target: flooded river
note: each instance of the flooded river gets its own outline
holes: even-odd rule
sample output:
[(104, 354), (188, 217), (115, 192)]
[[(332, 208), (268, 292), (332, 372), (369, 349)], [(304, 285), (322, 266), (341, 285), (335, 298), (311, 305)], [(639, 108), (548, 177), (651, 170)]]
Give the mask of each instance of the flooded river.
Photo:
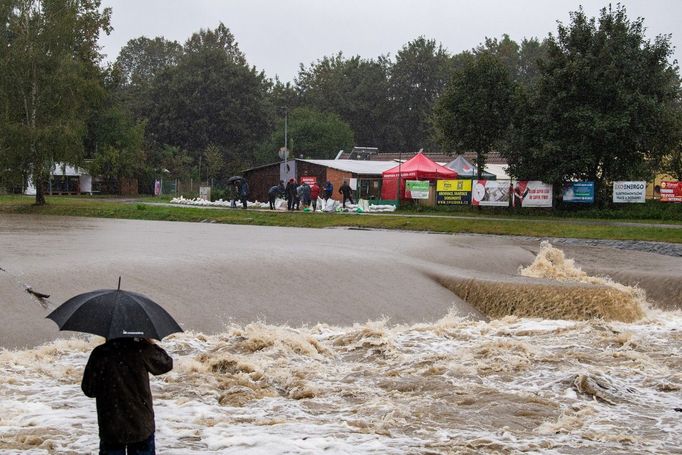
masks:
[[(682, 324), (681, 299), (682, 257), (575, 244), (561, 250), (538, 241), (488, 236), (427, 234), (336, 229), (318, 230), (201, 224), (17, 216), (0, 218), (0, 301), (5, 315), (0, 332), (0, 365), (0, 453), (89, 453), (97, 451), (95, 403), (79, 391), (82, 369), (92, 348), (103, 341), (98, 338), (59, 332), (44, 315), (68, 297), (88, 290), (114, 287), (120, 274), (124, 288), (146, 294), (167, 308), (188, 332), (171, 336), (161, 343), (176, 359), (173, 372), (152, 380), (157, 416), (157, 443), (161, 454), (235, 453), (269, 454), (368, 453), (379, 454), (514, 453), (676, 453), (682, 445), (682, 393)], [(24, 291), (25, 285), (51, 296), (42, 303)]]

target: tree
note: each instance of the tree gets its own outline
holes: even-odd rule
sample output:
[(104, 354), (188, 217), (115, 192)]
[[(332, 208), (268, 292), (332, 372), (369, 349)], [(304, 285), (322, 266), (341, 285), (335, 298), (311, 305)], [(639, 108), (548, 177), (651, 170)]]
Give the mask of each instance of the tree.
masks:
[(85, 126), (91, 107), (101, 99), (103, 91), (99, 79), (99, 62), (101, 58), (97, 41), (101, 31), (109, 32), (110, 8), (100, 10), (100, 0), (4, 0), (0, 5), (1, 22), (0, 43), (0, 91), (3, 102), (0, 113), (0, 148), (10, 154), (11, 161), (25, 173), (31, 175), (36, 188), (36, 204), (45, 204), (44, 189), (53, 163), (60, 162), (78, 163), (82, 157)]
[(453, 60), (447, 51), (433, 40), (429, 40), (423, 37), (419, 37), (415, 40), (407, 43), (397, 54), (395, 63), (390, 70), (390, 90), (391, 108), (395, 114), (393, 121), (394, 131), (400, 135), (397, 147), (405, 151), (416, 151), (421, 148), (430, 149), (438, 149), (438, 144), (434, 139), (431, 121), (433, 107), (453, 74)]
[(223, 155), (218, 146), (214, 144), (210, 144), (206, 149), (204, 153), (206, 173), (207, 180), (211, 180), (215, 178), (219, 177), (221, 171), (223, 167)]
[(389, 104), (388, 83), (389, 60), (385, 57), (375, 59), (363, 59), (358, 56), (347, 58), (339, 53), (330, 57), (325, 57), (307, 67), (301, 65), (296, 81), (296, 87), (300, 95), (300, 105), (324, 112), (335, 113), (352, 128), (358, 144), (383, 148), (392, 147), (391, 140), (394, 135), (387, 129), (391, 126), (392, 112)]
[(652, 169), (671, 148), (676, 134), (676, 104), (681, 96), (677, 68), (667, 61), (672, 54), (669, 36), (659, 36), (652, 42), (645, 38), (643, 20), (629, 21), (624, 6), (602, 8), (599, 18), (588, 19), (582, 9), (572, 13), (570, 25), (559, 24), (557, 35), (546, 40), (546, 58), (540, 62), (541, 78), (535, 90), (521, 93), (514, 121), (513, 147), (505, 153), (510, 165), (510, 172), (517, 177), (530, 174), (535, 178), (557, 183), (573, 179), (595, 180), (600, 201), (605, 201), (609, 182), (620, 179), (635, 180), (650, 178)]
[(678, 181), (682, 181), (682, 146), (677, 145), (679, 146), (676, 148), (663, 158), (662, 166), (662, 170), (666, 173), (677, 179)]
[(489, 53), (483, 53), (475, 57), (471, 57), (463, 69), (456, 71), (445, 92), (439, 100), (434, 111), (434, 121), (444, 146), (460, 152), (475, 151), (479, 180), (485, 165), (487, 153), (505, 136), (511, 118), (513, 86), (506, 67), (497, 59)]
[[(347, 149), (351, 147), (354, 141), (352, 128), (336, 114), (319, 112), (309, 108), (301, 107), (290, 111), (288, 119), (288, 133), (292, 147), (293, 156), (299, 156), (316, 159), (331, 159), (342, 149)], [(266, 149), (269, 155), (274, 156), (274, 152), (284, 143), (284, 126), (282, 121), (275, 130)]]
[(155, 102), (149, 114), (147, 128), (147, 138), (152, 147), (159, 148), (165, 145), (175, 146), (188, 151), (195, 162), (210, 144), (214, 144), (222, 150), (228, 162), (228, 155), (236, 156), (243, 165), (253, 162), (253, 152), (271, 130), (272, 119), (267, 97), (270, 86), (263, 73), (247, 65), (232, 39), (225, 35), (230, 32), (223, 26), (216, 31), (204, 30), (192, 36), (185, 46), (185, 52), (176, 65), (165, 70), (156, 78), (151, 93)]
[(489, 53), (498, 59), (507, 69), (513, 81), (525, 87), (529, 88), (535, 84), (539, 78), (539, 62), (545, 58), (546, 52), (546, 45), (535, 38), (528, 39), (524, 38), (520, 45), (510, 38), (508, 34), (503, 34), (502, 39), (492, 38), (486, 38), (483, 44), (479, 45), (473, 52), (477, 55), (484, 53)]
[(150, 98), (150, 90), (156, 78), (165, 70), (176, 65), (183, 52), (182, 46), (177, 41), (169, 41), (161, 37), (153, 38), (140, 37), (131, 40), (122, 48), (113, 66), (112, 72), (118, 84), (118, 93), (129, 110), (136, 114), (138, 118), (146, 116), (154, 100)]
[(130, 114), (118, 106), (109, 106), (94, 116), (91, 121), (91, 129), (88, 137), (89, 147), (92, 152), (92, 160), (89, 166), (90, 174), (102, 177), (109, 192), (117, 192), (121, 179), (134, 177), (141, 174), (146, 161), (143, 150), (144, 132), (144, 124), (135, 122)]

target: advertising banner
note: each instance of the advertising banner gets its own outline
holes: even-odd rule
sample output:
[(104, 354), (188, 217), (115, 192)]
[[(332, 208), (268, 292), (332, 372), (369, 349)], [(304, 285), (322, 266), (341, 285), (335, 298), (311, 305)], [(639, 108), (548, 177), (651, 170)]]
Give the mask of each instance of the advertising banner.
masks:
[(553, 186), (540, 181), (518, 181), (514, 183), (512, 197), (514, 207), (552, 207)]
[(583, 182), (572, 182), (564, 184), (563, 191), (563, 202), (580, 203), (587, 203), (589, 204), (594, 203), (594, 182), (590, 181)]
[(209, 186), (200, 186), (199, 197), (199, 199), (210, 201), (211, 199), (211, 187)]
[(646, 181), (618, 181), (613, 183), (613, 203), (645, 203), (646, 187)]
[(663, 181), (660, 186), (661, 202), (682, 202), (682, 182), (677, 182)]
[(511, 182), (508, 180), (473, 180), (472, 187), (472, 205), (481, 206), (509, 206), (510, 188)]
[(301, 184), (305, 182), (306, 183), (310, 186), (312, 186), (316, 181), (317, 180), (315, 176), (301, 176), (300, 178), (300, 182)]
[(429, 195), (429, 181), (422, 181), (408, 180), (405, 182), (406, 186), (406, 198), (417, 199), (428, 199)]
[(436, 205), (467, 205), (471, 203), (472, 180), (467, 179), (465, 180), (462, 179), (458, 180), (438, 180), (436, 184)]

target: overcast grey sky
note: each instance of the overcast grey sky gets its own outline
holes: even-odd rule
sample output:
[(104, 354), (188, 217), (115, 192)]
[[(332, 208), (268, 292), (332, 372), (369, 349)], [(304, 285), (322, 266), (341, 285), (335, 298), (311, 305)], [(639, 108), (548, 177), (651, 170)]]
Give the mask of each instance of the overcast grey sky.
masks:
[[(600, 8), (607, 5), (609, 1), (539, 0), (231, 0), (102, 0), (103, 5), (112, 7), (112, 33), (99, 39), (108, 60), (113, 61), (128, 40), (142, 36), (153, 37), (160, 36), (183, 43), (194, 32), (202, 28), (214, 28), (221, 21), (231, 30), (250, 64), (264, 70), (268, 77), (278, 76), (282, 81), (293, 81), (301, 62), (307, 65), (321, 57), (341, 51), (347, 56), (358, 55), (368, 58), (390, 53), (393, 57), (403, 45), (421, 35), (439, 42), (452, 53), (470, 49), (489, 37), (499, 37), (505, 32), (518, 42), (525, 37), (545, 37), (550, 32), (556, 32), (556, 22), (569, 23), (569, 13), (582, 5), (589, 16), (597, 16)], [(672, 34), (672, 43), (676, 48), (674, 58), (682, 62), (682, 0), (626, 0), (620, 2), (626, 6), (629, 18), (644, 17), (649, 39), (661, 34)]]

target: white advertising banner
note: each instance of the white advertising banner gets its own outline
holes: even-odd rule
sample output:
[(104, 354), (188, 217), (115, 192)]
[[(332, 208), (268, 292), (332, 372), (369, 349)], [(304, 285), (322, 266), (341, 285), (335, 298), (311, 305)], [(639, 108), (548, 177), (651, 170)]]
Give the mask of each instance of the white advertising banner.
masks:
[(552, 207), (553, 188), (552, 184), (547, 184), (541, 181), (515, 181), (513, 188), (513, 207)]
[(471, 201), (472, 205), (485, 206), (509, 206), (510, 188), (510, 181), (506, 180), (473, 180), (472, 191), (472, 197)]
[(642, 181), (618, 181), (613, 183), (613, 203), (645, 203), (646, 187), (646, 182)]

